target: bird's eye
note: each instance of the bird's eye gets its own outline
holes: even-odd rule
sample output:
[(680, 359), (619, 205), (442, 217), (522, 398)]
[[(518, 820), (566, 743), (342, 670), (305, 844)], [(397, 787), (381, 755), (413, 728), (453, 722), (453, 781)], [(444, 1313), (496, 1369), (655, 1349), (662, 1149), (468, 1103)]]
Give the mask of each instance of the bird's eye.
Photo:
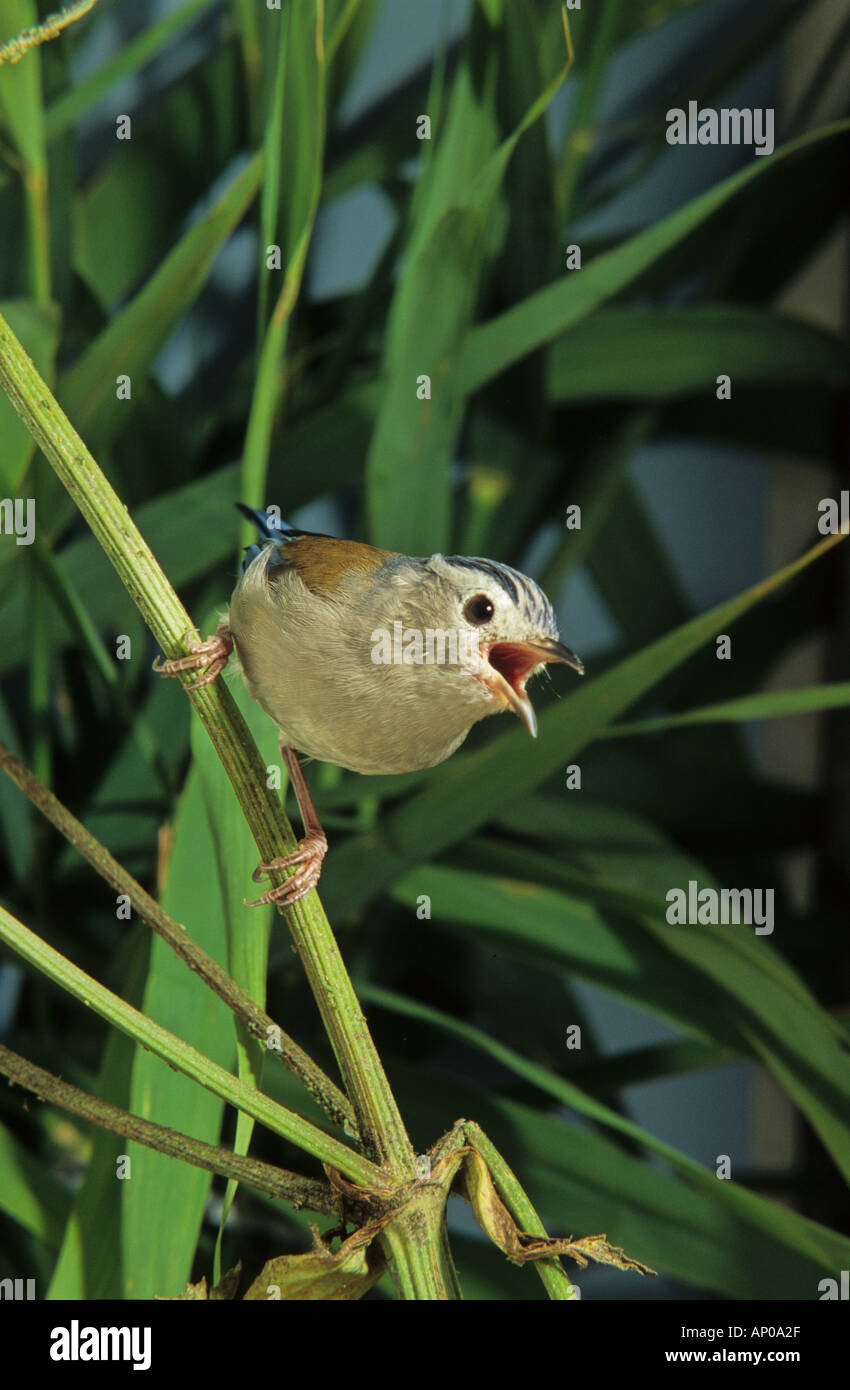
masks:
[(487, 622), (494, 615), (494, 604), (487, 595), (481, 594), (469, 599), (464, 606), (463, 613), (467, 621), (474, 625), (481, 625)]

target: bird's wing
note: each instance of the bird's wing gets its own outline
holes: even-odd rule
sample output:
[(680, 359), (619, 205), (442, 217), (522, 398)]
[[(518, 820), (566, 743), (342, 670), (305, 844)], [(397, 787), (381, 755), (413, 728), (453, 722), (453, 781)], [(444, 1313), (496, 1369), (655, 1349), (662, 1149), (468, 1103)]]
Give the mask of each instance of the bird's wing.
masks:
[(294, 571), (311, 593), (331, 595), (344, 577), (354, 574), (364, 576), (377, 572), (392, 557), (393, 553), (358, 542), (309, 533), (295, 533), (282, 540), (271, 549), (266, 571), (270, 578), (283, 569)]

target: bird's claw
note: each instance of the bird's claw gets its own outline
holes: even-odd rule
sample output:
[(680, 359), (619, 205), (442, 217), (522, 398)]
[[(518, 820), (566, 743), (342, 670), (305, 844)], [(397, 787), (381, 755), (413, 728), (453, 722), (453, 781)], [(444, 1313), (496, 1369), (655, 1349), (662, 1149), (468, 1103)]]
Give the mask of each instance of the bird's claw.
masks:
[(227, 633), (219, 633), (203, 641), (197, 641), (190, 632), (183, 637), (192, 654), (185, 657), (165, 660), (157, 656), (153, 664), (154, 671), (163, 676), (176, 676), (186, 671), (207, 668), (198, 679), (185, 687), (188, 691), (198, 689), (212, 682), (219, 675), (226, 665), (233, 648), (233, 639)]
[(309, 832), (299, 843), (298, 848), (289, 855), (260, 863), (252, 874), (253, 881), (258, 882), (273, 871), (280, 871), (299, 865), (297, 871), (283, 883), (270, 888), (254, 901), (245, 900), (245, 906), (255, 906), (273, 903), (289, 907), (303, 897), (317, 885), (321, 872), (323, 860), (328, 848), (327, 840), (323, 834)]

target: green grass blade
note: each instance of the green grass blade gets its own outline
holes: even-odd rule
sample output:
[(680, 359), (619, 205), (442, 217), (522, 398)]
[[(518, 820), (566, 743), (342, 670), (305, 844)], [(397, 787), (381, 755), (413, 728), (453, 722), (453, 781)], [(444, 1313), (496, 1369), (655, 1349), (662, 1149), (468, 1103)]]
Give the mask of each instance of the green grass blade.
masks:
[[(265, 161), (281, 159), (286, 189), (279, 238), (283, 281), (262, 345), (246, 433), (241, 476), (241, 500), (256, 507), (266, 504), (266, 480), (275, 414), (280, 405), (281, 361), (285, 352), (292, 312), (298, 299), (321, 190), (326, 117), (325, 104), (326, 62), (323, 45), (323, 5), (321, 0), (305, 0), (301, 6), (288, 8), (283, 18), (280, 57), (275, 86), (275, 115), (265, 152)], [(277, 200), (277, 189), (273, 187), (264, 200), (264, 223), (270, 223)], [(245, 520), (240, 527), (243, 545), (253, 540), (254, 528)], [(276, 273), (265, 268), (266, 247), (262, 247), (264, 278)]]
[(36, 1159), (4, 1124), (0, 1124), (0, 1211), (51, 1249), (56, 1249), (60, 1242), (71, 1201), (68, 1190), (44, 1162)]
[(772, 155), (755, 161), (671, 214), (590, 263), (580, 271), (573, 271), (469, 334), (459, 366), (459, 389), (465, 393), (473, 392), (527, 354), (577, 324), (605, 302), (623, 290), (733, 198), (741, 190), (768, 171), (821, 143), (846, 135), (850, 128), (850, 120), (841, 120), (783, 146)]
[[(92, 1131), (92, 1153), (81, 1185), (75, 1194), (47, 1293), (50, 1300), (119, 1298), (123, 1287), (121, 1225), (121, 1184), (115, 1179), (120, 1154), (126, 1153), (126, 1142), (122, 1137), (96, 1127)], [(96, 1094), (123, 1108), (128, 1108), (132, 1066), (135, 1049), (132, 1039), (114, 1029), (108, 1036), (103, 1052)], [(118, 975), (122, 996), (136, 1008), (141, 1001), (148, 964), (150, 943), (143, 928), (136, 927), (121, 945)]]
[(45, 134), (48, 141), (58, 137), (123, 79), (137, 72), (158, 55), (180, 30), (214, 4), (216, 0), (189, 0), (144, 30), (92, 73), (81, 81), (76, 83), (48, 106), (45, 113)]
[[(717, 1018), (715, 1035), (721, 1043), (720, 1024), (742, 1029), (814, 1127), (841, 1171), (850, 1178), (850, 1129), (846, 1101), (850, 1080), (850, 1065), (844, 1051), (846, 1036), (836, 1021), (822, 1011), (796, 975), (763, 939), (751, 938), (752, 928), (714, 925), (675, 926), (665, 920), (667, 888), (688, 886), (687, 867), (680, 872), (675, 859), (657, 863), (655, 892), (642, 888), (613, 895), (604, 866), (599, 878), (603, 899), (615, 910), (641, 914), (637, 923), (614, 925), (614, 941), (606, 942), (604, 959), (594, 948), (586, 906), (574, 897), (540, 886), (539, 855), (522, 856), (501, 850), (502, 861), (528, 858), (529, 880), (499, 878), (434, 866), (422, 867), (395, 885), (392, 893), (410, 905), (426, 883), (434, 901), (444, 904), (443, 913), (466, 929), (479, 929), (485, 941), (513, 942), (518, 955), (527, 947), (542, 951), (545, 959), (575, 970), (577, 950), (584, 955), (578, 971), (604, 987), (607, 974), (620, 980), (619, 992), (629, 993), (628, 964), (642, 959), (641, 937), (646, 933), (675, 968), (667, 972), (674, 993), (668, 999), (667, 1014), (687, 1028), (694, 998), (711, 1007)], [(645, 979), (634, 980), (634, 1001), (646, 1006)], [(581, 920), (588, 926), (587, 939), (577, 943)], [(698, 975), (684, 988), (683, 969)], [(699, 887), (711, 886), (710, 876), (699, 874)]]
[[(179, 1293), (188, 1280), (212, 1175), (131, 1141), (124, 1146), (132, 1164), (132, 1180), (122, 1184), (122, 1245), (126, 1298), (145, 1298)], [(168, 863), (163, 906), (176, 920), (186, 923), (195, 940), (224, 966), (226, 951), (219, 887), (213, 872), (198, 877), (198, 865), (215, 865), (215, 846), (206, 817), (201, 780), (196, 772), (190, 778), (180, 800)], [(235, 1051), (232, 1021), (225, 1006), (185, 966), (158, 936), (151, 944), (150, 965), (141, 1010), (226, 1069), (230, 1069)], [(129, 1111), (213, 1144), (218, 1143), (223, 1101), (142, 1047), (137, 1047), (133, 1064)]]
[(719, 723), (769, 719), (846, 707), (850, 702), (850, 683), (838, 682), (788, 691), (768, 692), (699, 708), (680, 714), (614, 725), (601, 735), (606, 738), (628, 737), (681, 727)]
[(729, 374), (735, 391), (740, 385), (776, 382), (842, 384), (850, 377), (850, 343), (843, 337), (776, 311), (728, 304), (711, 304), (682, 308), (608, 307), (598, 310), (553, 344), (549, 360), (548, 385), (552, 398), (561, 402), (613, 398), (641, 400), (662, 400), (700, 392), (714, 399), (718, 375)]
[[(212, 744), (198, 720), (191, 721), (191, 746), (199, 779), (207, 829), (213, 849), (213, 872), (226, 939), (228, 973), (261, 1007), (265, 1007), (271, 908), (247, 908), (244, 903), (258, 859), (257, 849), (226, 774)], [(235, 1019), (235, 1041), (239, 1079), (259, 1090), (262, 1081), (264, 1052), (242, 1022)], [(247, 1155), (255, 1122), (252, 1117), (238, 1112), (233, 1152)], [(233, 1179), (228, 1181), (221, 1212), (214, 1273), (216, 1283), (220, 1277), (220, 1245), (225, 1222), (238, 1185)], [(249, 702), (242, 683), (233, 690), (243, 708)]]

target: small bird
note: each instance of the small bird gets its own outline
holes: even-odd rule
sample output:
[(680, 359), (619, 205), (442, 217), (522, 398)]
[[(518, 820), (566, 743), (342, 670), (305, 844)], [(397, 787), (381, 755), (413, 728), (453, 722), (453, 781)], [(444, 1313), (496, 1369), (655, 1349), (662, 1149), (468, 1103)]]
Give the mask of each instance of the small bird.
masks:
[(295, 751), (365, 774), (405, 773), (440, 764), (454, 753), (478, 719), (512, 710), (535, 738), (538, 726), (525, 684), (549, 662), (564, 663), (583, 675), (582, 661), (560, 641), (554, 608), (534, 580), (505, 565), (486, 559), (435, 554), (423, 559), (298, 529), (278, 519), (275, 512), (236, 506), (258, 526), (262, 542), (248, 547), (228, 613), (220, 619), (215, 636), (201, 643), (187, 637), (191, 655), (154, 664), (163, 676), (206, 667), (192, 689), (218, 677), (234, 651), (249, 692), (279, 727), (279, 743), (301, 810), (305, 833), (295, 852), (257, 866), (254, 882), (274, 871), (293, 869), (292, 875), (249, 905), (272, 902), (291, 905), (317, 885), (328, 844)]

